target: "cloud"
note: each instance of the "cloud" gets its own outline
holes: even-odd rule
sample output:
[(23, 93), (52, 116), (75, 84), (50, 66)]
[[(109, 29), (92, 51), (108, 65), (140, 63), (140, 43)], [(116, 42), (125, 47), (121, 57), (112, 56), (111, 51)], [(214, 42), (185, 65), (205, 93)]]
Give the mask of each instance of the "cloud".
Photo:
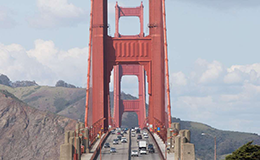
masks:
[(23, 80), (35, 80), (38, 84), (43, 85), (55, 85), (56, 82), (61, 79), (69, 83), (74, 84), (78, 86), (86, 86), (87, 54), (87, 48), (73, 48), (66, 51), (61, 50), (56, 47), (55, 46), (54, 42), (41, 40), (40, 39), (35, 41), (35, 48), (29, 50), (25, 50), (21, 45), (17, 44), (6, 45), (0, 44), (0, 72), (9, 76), (12, 81)]
[(14, 14), (15, 13), (10, 10), (6, 8), (0, 6), (0, 28), (5, 29), (9, 29), (14, 27), (18, 24), (16, 22), (12, 17)]
[(77, 25), (77, 24), (87, 20), (87, 13), (82, 9), (73, 5), (72, 3), (68, 3), (68, 1), (66, 0), (39, 0), (37, 1), (37, 5), (39, 12), (39, 14), (34, 17), (29, 18), (29, 23), (32, 27), (39, 28), (54, 28), (68, 26), (73, 26)]
[[(247, 132), (252, 132), (260, 134), (260, 129), (254, 126), (254, 121), (260, 122), (260, 118), (256, 115), (260, 110), (259, 106), (260, 100), (260, 63), (245, 65), (235, 65), (228, 67), (223, 66), (220, 62), (216, 61), (209, 62), (202, 59), (198, 59), (195, 64), (190, 74), (185, 74), (182, 72), (171, 73), (171, 84), (172, 82), (171, 88), (172, 110), (173, 116), (186, 120), (196, 121), (206, 123), (220, 129), (233, 130)], [(247, 124), (246, 127), (242, 125)]]
[(187, 85), (187, 80), (185, 74), (181, 72), (176, 72), (178, 73), (173, 73), (170, 75), (171, 85), (176, 86), (183, 86)]
[(12, 81), (21, 80), (35, 80), (42, 83), (46, 83), (47, 82), (55, 76), (55, 73), (52, 72), (52, 70), (45, 66), (39, 63), (36, 59), (32, 58), (27, 55), (26, 51), (21, 45), (17, 44), (6, 45), (0, 44), (0, 73), (2, 73), (8, 76)]
[(255, 7), (260, 6), (260, 1), (258, 0), (176, 0), (174, 1), (179, 1), (193, 3), (206, 6), (220, 9), (224, 9), (237, 8), (237, 7), (242, 8)]
[(206, 72), (203, 72), (199, 80), (200, 83), (206, 83), (211, 82), (217, 79), (218, 79), (218, 78), (222, 72), (223, 70), (221, 63), (220, 63), (216, 61), (211, 62), (213, 63), (202, 64), (204, 65), (208, 68), (204, 71)]

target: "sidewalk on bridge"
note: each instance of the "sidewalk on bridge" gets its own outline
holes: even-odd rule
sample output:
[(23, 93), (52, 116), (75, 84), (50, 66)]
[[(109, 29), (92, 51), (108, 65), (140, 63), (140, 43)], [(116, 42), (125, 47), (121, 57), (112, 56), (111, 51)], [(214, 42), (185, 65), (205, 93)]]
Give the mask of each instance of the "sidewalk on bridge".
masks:
[[(162, 140), (157, 133), (153, 133), (153, 135), (159, 146), (165, 158), (165, 148), (166, 150), (164, 142)], [(172, 160), (174, 160), (174, 153), (169, 154), (167, 151), (167, 159)]]
[(81, 160), (90, 160), (93, 154), (97, 148), (99, 144), (101, 139), (102, 139), (105, 134), (104, 133), (101, 137), (101, 138), (98, 139), (95, 143), (93, 147), (91, 148), (90, 153), (85, 153), (81, 155)]

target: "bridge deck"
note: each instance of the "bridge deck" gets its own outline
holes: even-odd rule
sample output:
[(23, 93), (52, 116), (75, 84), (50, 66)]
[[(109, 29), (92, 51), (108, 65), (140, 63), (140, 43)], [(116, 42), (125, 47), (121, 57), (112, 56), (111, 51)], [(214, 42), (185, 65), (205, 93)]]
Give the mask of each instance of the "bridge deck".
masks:
[[(165, 145), (158, 135), (155, 132), (153, 135), (158, 145), (157, 147), (153, 140), (153, 139), (149, 133), (149, 138), (143, 138), (142, 140), (148, 141), (147, 142), (147, 146), (148, 144), (152, 144), (154, 145), (155, 153), (148, 153), (147, 151), (147, 155), (140, 155), (139, 153), (139, 157), (131, 157), (131, 151), (134, 150), (138, 150), (137, 136), (128, 138), (130, 133), (131, 135), (131, 131), (128, 131), (125, 135), (128, 141), (127, 143), (121, 143), (120, 141), (118, 145), (113, 145), (113, 139), (114, 139), (118, 138), (116, 134), (110, 134), (108, 138), (106, 139), (105, 143), (109, 143), (111, 147), (116, 148), (116, 153), (110, 153), (110, 148), (105, 148), (102, 146), (101, 154), (101, 158), (107, 160), (119, 160), (142, 159), (147, 160), (145, 159), (153, 160), (157, 160), (161, 159), (159, 151), (159, 148), (162, 152), (165, 159)], [(98, 146), (100, 142), (100, 139), (98, 139), (92, 148), (89, 154), (84, 154), (81, 156), (81, 160), (90, 160), (94, 152)], [(174, 160), (174, 154), (167, 154), (167, 159), (171, 159)], [(131, 140), (131, 147), (129, 150), (129, 144)], [(100, 159), (100, 155), (98, 155), (97, 159)], [(102, 137), (104, 136), (103, 134)], [(96, 153), (99, 154), (101, 153)]]

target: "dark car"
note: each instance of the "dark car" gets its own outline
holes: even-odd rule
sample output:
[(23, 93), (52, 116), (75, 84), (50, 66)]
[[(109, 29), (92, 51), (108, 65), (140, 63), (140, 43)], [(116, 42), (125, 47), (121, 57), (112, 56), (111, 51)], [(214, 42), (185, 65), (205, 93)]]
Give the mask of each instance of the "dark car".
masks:
[(153, 145), (154, 144), (150, 144), (149, 143), (148, 148), (149, 153), (154, 153), (155, 151)]
[(118, 135), (120, 136), (117, 136), (117, 139), (121, 140), (122, 136)]
[(138, 134), (137, 139), (142, 139), (142, 137), (143, 136), (139, 135)]
[(149, 150), (148, 148), (149, 153), (154, 153), (155, 152), (154, 148), (150, 148)]
[(153, 145), (154, 144), (148, 144), (148, 149), (153, 148), (154, 148)]
[(104, 148), (110, 148), (110, 144), (109, 143), (105, 143), (104, 146)]
[(140, 133), (140, 129), (137, 129), (136, 132), (137, 134)]

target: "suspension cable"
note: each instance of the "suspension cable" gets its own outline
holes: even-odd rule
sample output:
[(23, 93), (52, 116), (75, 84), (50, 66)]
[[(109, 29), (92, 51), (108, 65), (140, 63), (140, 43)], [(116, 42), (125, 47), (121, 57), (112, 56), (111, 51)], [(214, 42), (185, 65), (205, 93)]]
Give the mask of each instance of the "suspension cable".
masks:
[(167, 100), (168, 116), (168, 124), (169, 126), (167, 127), (171, 127), (171, 112), (170, 95), (170, 91), (169, 80), (169, 76), (168, 59), (168, 55), (167, 40), (166, 25), (166, 21), (165, 4), (165, 0), (162, 0), (163, 6), (163, 24), (164, 40), (164, 45), (165, 59), (166, 73), (166, 77), (167, 93)]
[(91, 0), (91, 4), (90, 19), (89, 36), (88, 53), (88, 64), (87, 81), (86, 96), (86, 100), (85, 117), (85, 127), (89, 126), (88, 125), (88, 116), (89, 102), (90, 82), (90, 73), (91, 61), (92, 41), (92, 25), (93, 17), (92, 13), (93, 7), (93, 0)]

